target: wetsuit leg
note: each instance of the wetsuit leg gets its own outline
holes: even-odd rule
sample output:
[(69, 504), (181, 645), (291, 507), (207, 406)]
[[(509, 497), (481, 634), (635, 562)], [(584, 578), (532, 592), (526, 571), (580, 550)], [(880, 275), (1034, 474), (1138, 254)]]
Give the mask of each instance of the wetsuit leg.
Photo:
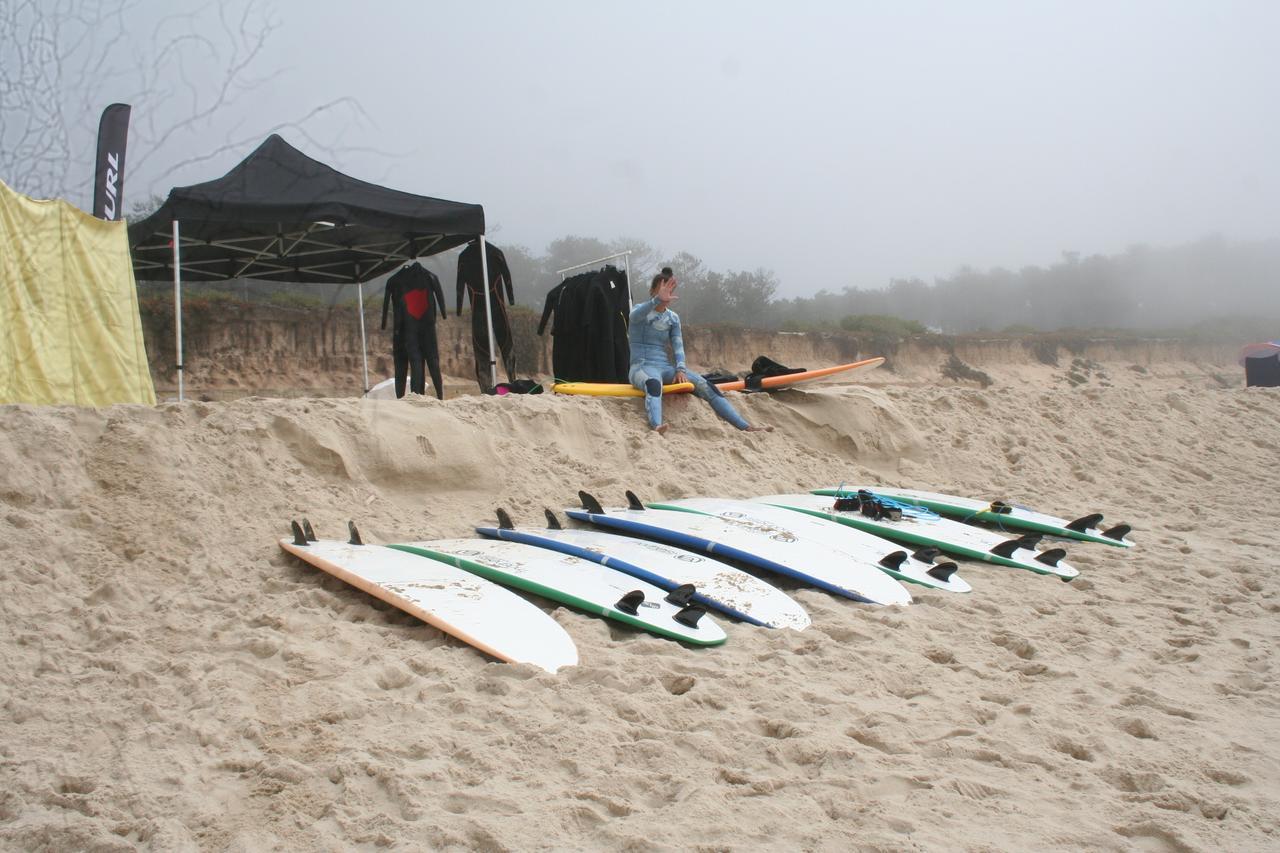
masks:
[(405, 336), (405, 346), (410, 376), (409, 387), (412, 392), (418, 394), (425, 394), (425, 382), (423, 336), (424, 321), (408, 317), (404, 328)]
[(633, 369), (629, 376), (632, 385), (645, 393), (644, 402), (650, 428), (656, 428), (662, 424), (662, 393), (663, 379), (661, 367), (645, 365), (640, 365)]
[(409, 359), (405, 343), (405, 330), (401, 328), (396, 328), (393, 333), (393, 360), (396, 398), (401, 398), (405, 395), (407, 371)]
[(475, 359), (475, 373), (478, 384), (482, 393), (489, 393), (493, 391), (492, 377), (490, 369), (490, 354), (488, 342), (488, 332), (485, 312), (483, 302), (478, 305), (473, 304), (471, 311), (472, 319), (472, 340)]
[(440, 366), (438, 348), (434, 323), (426, 325), (426, 334), (423, 341), (423, 349), (427, 368), (431, 377), (437, 398), (443, 400), (443, 387)]
[(749, 428), (749, 424), (737, 411), (717, 387), (695, 372), (686, 370), (687, 379), (694, 384), (694, 395), (708, 402), (719, 417), (733, 425), (740, 430), (745, 430)]
[(516, 377), (516, 362), (513, 338), (506, 304), (498, 300), (495, 304), (494, 321), (494, 336), (506, 370), (509, 381), (514, 381)]
[(406, 317), (406, 331), (408, 335), (407, 349), (411, 376), (411, 389), (416, 393), (425, 395), (426, 370), (430, 371), (437, 399), (443, 399), (443, 388), (439, 365), (438, 345), (436, 339), (434, 318), (431, 314), (420, 318)]

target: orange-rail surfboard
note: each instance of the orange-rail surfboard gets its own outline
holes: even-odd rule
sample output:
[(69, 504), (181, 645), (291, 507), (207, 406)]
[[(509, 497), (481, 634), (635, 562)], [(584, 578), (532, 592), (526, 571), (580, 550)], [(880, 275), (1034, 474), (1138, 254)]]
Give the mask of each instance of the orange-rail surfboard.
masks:
[[(765, 377), (760, 382), (761, 390), (774, 390), (798, 383), (817, 379), (855, 370), (869, 370), (884, 364), (885, 357), (875, 357), (850, 363), (779, 376)], [(628, 384), (612, 383), (569, 382), (553, 384), (553, 392), (574, 395), (630, 397), (643, 397), (643, 392)], [(692, 383), (667, 384), (663, 388), (663, 394), (690, 393), (693, 389)], [(716, 384), (721, 391), (740, 391), (746, 388), (746, 380), (740, 379)]]

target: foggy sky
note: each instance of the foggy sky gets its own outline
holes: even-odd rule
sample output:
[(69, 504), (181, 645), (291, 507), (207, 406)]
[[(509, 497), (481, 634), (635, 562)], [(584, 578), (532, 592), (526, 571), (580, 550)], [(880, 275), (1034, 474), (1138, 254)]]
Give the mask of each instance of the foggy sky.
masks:
[[(151, 158), (141, 145), (130, 148), (129, 198), (218, 177), (252, 149), (253, 144), (155, 180), (162, 168), (228, 140), (255, 138), (329, 100), (348, 95), (361, 109), (334, 109), (282, 134), (299, 148), (354, 176), (417, 193), (484, 204), (493, 242), (544, 250), (549, 241), (565, 235), (641, 238), (668, 254), (688, 250), (717, 270), (771, 268), (781, 281), (780, 296), (884, 285), (892, 277), (947, 275), (962, 265), (1010, 267), (1053, 263), (1063, 250), (1110, 253), (1136, 243), (1167, 245), (1218, 233), (1239, 240), (1280, 236), (1280, 2), (737, 3), (555, 3), (277, 2), (258, 7), (279, 24), (255, 70), (270, 82), (242, 93), (200, 132), (183, 134)], [(152, 50), (180, 26), (154, 27), (173, 4), (147, 1), (130, 13), (140, 50)], [(197, 91), (221, 59), (193, 54), (184, 71)], [(181, 26), (211, 27), (207, 11)]]

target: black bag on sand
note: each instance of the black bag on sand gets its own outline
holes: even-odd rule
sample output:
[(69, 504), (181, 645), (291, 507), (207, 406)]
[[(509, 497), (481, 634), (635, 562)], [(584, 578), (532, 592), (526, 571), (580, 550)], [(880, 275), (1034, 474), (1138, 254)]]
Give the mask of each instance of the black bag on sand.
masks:
[(781, 376), (805, 372), (808, 368), (790, 368), (774, 361), (766, 356), (761, 355), (754, 360), (751, 366), (751, 371), (745, 378), (746, 391), (762, 391), (761, 380), (768, 377)]
[(497, 395), (516, 394), (541, 394), (544, 388), (538, 383), (529, 379), (520, 379), (509, 382), (499, 383), (495, 387), (493, 393)]
[(717, 369), (711, 372), (703, 374), (703, 378), (712, 384), (720, 384), (726, 382), (736, 381), (740, 378), (738, 374), (729, 372), (722, 369)]

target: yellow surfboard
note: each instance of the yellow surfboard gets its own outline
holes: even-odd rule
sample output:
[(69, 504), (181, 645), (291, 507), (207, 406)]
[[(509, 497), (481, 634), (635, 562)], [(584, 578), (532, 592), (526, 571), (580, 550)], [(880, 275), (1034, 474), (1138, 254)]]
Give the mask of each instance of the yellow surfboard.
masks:
[[(622, 397), (644, 397), (644, 392), (628, 384), (577, 382), (553, 384), (552, 389), (556, 393), (572, 395)], [(684, 393), (692, 393), (694, 385), (688, 382), (663, 385), (663, 394)]]

